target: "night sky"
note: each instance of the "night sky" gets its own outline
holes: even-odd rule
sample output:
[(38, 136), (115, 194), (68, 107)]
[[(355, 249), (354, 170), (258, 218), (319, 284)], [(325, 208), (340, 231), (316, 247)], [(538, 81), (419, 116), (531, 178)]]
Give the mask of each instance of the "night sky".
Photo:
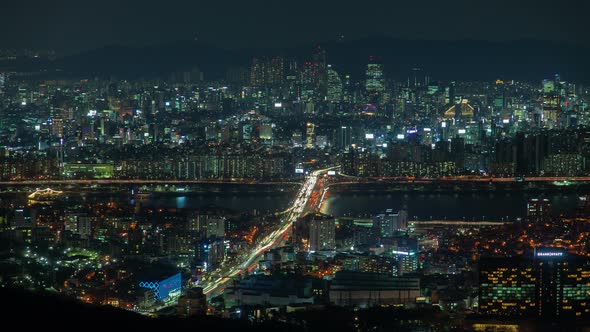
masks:
[(228, 48), (255, 47), (285, 47), (336, 39), (343, 34), (346, 40), (378, 35), (407, 39), (456, 40), (468, 39), (496, 41), (522, 39), (557, 41), (585, 46), (589, 46), (588, 22), (590, 4), (583, 0), (466, 0), (432, 1), (422, 0), (400, 1), (324, 1), (320, 4), (309, 1), (252, 1), (108, 0), (97, 1), (71, 0), (0, 0), (0, 48), (54, 49), (60, 53), (72, 53), (114, 44), (147, 45), (194, 38)]

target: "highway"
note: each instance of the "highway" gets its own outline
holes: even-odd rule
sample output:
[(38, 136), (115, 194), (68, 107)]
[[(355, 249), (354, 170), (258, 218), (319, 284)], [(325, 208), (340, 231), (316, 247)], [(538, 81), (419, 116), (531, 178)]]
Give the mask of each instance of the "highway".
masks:
[(232, 279), (246, 271), (248, 272), (255, 268), (258, 260), (265, 252), (281, 244), (288, 235), (293, 223), (305, 212), (310, 198), (315, 189), (319, 176), (336, 167), (320, 170), (316, 170), (306, 177), (305, 181), (298, 192), (291, 207), (286, 210), (286, 215), (278, 228), (268, 235), (243, 259), (242, 263), (236, 265), (213, 281), (206, 284), (203, 290), (207, 296), (213, 297), (221, 293)]

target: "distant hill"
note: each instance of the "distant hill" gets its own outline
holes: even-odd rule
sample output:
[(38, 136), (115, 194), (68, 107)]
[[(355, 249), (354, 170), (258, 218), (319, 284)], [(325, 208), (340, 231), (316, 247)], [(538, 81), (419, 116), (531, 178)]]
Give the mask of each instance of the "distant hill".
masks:
[[(362, 79), (369, 55), (381, 56), (388, 76), (398, 80), (405, 80), (412, 67), (419, 67), (434, 80), (494, 80), (498, 78), (537, 81), (559, 72), (566, 81), (590, 83), (590, 48), (557, 44), (552, 42), (529, 40), (502, 42), (493, 42), (469, 40), (461, 41), (442, 41), (402, 40), (385, 37), (375, 37), (349, 41), (330, 41), (320, 44), (327, 52), (328, 63), (332, 64), (340, 74), (351, 74), (353, 78)], [(160, 76), (175, 71), (197, 67), (203, 71), (207, 79), (223, 78), (228, 67), (235, 66), (249, 66), (252, 56), (275, 55), (292, 56), (302, 61), (311, 58), (315, 45), (309, 45), (287, 49), (251, 49), (229, 50), (196, 41), (179, 41), (173, 43), (144, 47), (110, 46), (55, 60), (48, 64), (44, 62), (36, 66), (49, 66), (50, 72), (58, 68), (65, 75), (99, 77), (135, 78)], [(17, 68), (32, 67), (21, 63)]]

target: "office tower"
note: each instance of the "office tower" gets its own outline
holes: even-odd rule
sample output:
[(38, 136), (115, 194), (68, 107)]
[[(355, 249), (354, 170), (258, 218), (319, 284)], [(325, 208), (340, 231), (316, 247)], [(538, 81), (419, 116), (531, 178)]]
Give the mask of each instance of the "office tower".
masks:
[(367, 64), (366, 77), (365, 88), (368, 93), (382, 93), (385, 89), (384, 75), (383, 70), (383, 66), (380, 59), (370, 55), (368, 66)]
[(533, 269), (532, 262), (522, 259), (503, 259), (481, 258), (479, 265), (479, 280), (480, 284), (479, 291), (479, 313), (484, 315), (503, 316), (534, 316), (536, 313), (536, 290), (537, 278)]
[(527, 256), (506, 258), (482, 258), (479, 265), (480, 269), (479, 314), (502, 317), (540, 317), (548, 319), (587, 319), (590, 315), (590, 260), (583, 256), (569, 255), (563, 250), (558, 248), (544, 248), (536, 247), (532, 257)]
[(327, 101), (334, 103), (340, 103), (342, 100), (342, 96), (343, 86), (339, 74), (335, 71), (331, 65), (328, 65), (328, 72)]
[(545, 127), (551, 128), (555, 128), (559, 126), (559, 121), (561, 113), (561, 108), (560, 95), (555, 81), (547, 79), (543, 81), (543, 88), (542, 111), (542, 121)]

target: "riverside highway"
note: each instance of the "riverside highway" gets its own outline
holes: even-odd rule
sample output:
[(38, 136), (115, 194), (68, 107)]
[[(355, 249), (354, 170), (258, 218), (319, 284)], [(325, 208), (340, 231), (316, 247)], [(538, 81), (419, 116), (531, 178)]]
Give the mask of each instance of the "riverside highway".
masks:
[[(256, 266), (258, 260), (263, 253), (282, 244), (293, 224), (308, 208), (308, 203), (312, 194), (316, 189), (319, 177), (324, 174), (329, 170), (336, 168), (336, 167), (314, 171), (306, 177), (305, 181), (297, 193), (292, 205), (287, 211), (278, 228), (266, 236), (258, 244), (255, 248), (242, 259), (241, 263), (237, 263), (226, 271), (222, 271), (217, 279), (208, 282), (205, 286), (203, 290), (206, 295), (211, 298), (221, 293), (232, 279), (246, 271), (249, 272)], [(218, 277), (214, 273), (213, 278)]]

